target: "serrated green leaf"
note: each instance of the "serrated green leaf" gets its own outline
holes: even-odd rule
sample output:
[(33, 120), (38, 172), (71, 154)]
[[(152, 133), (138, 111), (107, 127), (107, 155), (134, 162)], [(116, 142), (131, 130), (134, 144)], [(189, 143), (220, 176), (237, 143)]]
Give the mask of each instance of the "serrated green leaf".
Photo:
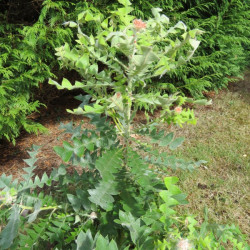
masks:
[(76, 66), (80, 68), (86, 69), (89, 65), (89, 55), (87, 54), (85, 54), (77, 61)]
[(93, 250), (94, 246), (94, 241), (90, 230), (88, 229), (89, 230), (85, 233), (81, 231), (78, 236), (76, 242), (77, 246), (77, 250)]
[(201, 42), (195, 39), (190, 39), (189, 42), (190, 44), (193, 48), (195, 51), (197, 49), (200, 43)]
[(41, 210), (40, 209), (42, 205), (42, 204), (41, 200), (39, 200), (35, 203), (34, 208), (34, 212), (29, 215), (28, 218), (29, 216), (28, 222), (31, 223), (36, 220), (37, 216)]
[(160, 140), (159, 146), (166, 146), (173, 140), (174, 134), (173, 132), (170, 133), (165, 136), (165, 137)]
[(48, 83), (52, 85), (54, 85), (59, 89), (63, 89), (63, 88), (60, 84), (55, 81), (51, 79), (49, 79)]
[(144, 225), (142, 227), (141, 222), (141, 220), (140, 219), (136, 219), (130, 212), (124, 212), (120, 210), (119, 211), (119, 220), (117, 219), (114, 221), (117, 223), (128, 228), (129, 229), (131, 238), (134, 244), (141, 244), (147, 240), (147, 236), (152, 232), (152, 229)]
[(122, 162), (121, 157), (122, 159), (122, 154), (121, 150), (114, 150), (107, 152), (101, 157), (96, 161), (96, 167), (100, 173), (101, 176), (104, 181), (114, 180), (115, 178), (114, 174), (117, 173), (122, 166)]
[(74, 84), (73, 89), (82, 88), (86, 86), (82, 83), (78, 81), (75, 81), (75, 86)]
[(77, 23), (76, 23), (72, 21), (69, 21), (62, 24), (67, 27), (67, 26), (70, 27), (77, 27), (78, 26)]
[(85, 210), (89, 211), (91, 208), (91, 203), (88, 198), (88, 194), (87, 190), (78, 189), (76, 190), (77, 198), (80, 199), (81, 203), (81, 204), (84, 208)]
[(86, 11), (85, 21), (86, 19), (86, 21), (90, 21), (95, 20), (95, 19), (91, 12), (90, 11)]
[(67, 194), (67, 197), (69, 201), (73, 208), (76, 212), (80, 210), (81, 206), (81, 200), (79, 199), (75, 196), (71, 194)]
[[(33, 168), (35, 163), (37, 160), (36, 158), (32, 158), (28, 159), (24, 159), (23, 161), (29, 166)], [(27, 170), (30, 168), (26, 168)]]
[(174, 176), (170, 177), (165, 177), (164, 180), (165, 186), (168, 188), (166, 189), (170, 189), (172, 185), (176, 184), (179, 180), (179, 178)]
[(87, 144), (86, 147), (89, 151), (93, 151), (95, 146), (95, 144), (91, 142)]
[(67, 141), (63, 141), (63, 145), (65, 150), (72, 151), (73, 151), (74, 147), (68, 142)]
[(125, 6), (127, 6), (131, 5), (131, 2), (128, 0), (118, 0), (118, 2)]
[(104, 107), (100, 105), (96, 104), (95, 103), (93, 107), (86, 105), (84, 106), (85, 112), (90, 113), (97, 113), (97, 114), (105, 112), (104, 111)]
[(184, 142), (185, 138), (183, 137), (179, 137), (175, 139), (175, 140), (170, 143), (169, 148), (172, 150), (174, 150), (178, 147)]
[(112, 205), (114, 201), (113, 195), (117, 195), (119, 193), (116, 186), (117, 184), (117, 183), (113, 181), (107, 181), (109, 182), (100, 181), (95, 187), (95, 189), (92, 189), (88, 190), (88, 191), (90, 195), (89, 200), (95, 204), (98, 205), (107, 211), (109, 211), (112, 209)]
[(5, 173), (1, 175), (0, 180), (0, 188), (5, 190), (9, 190), (12, 186), (12, 175), (8, 176), (7, 177)]
[(118, 250), (118, 248), (116, 243), (113, 239), (110, 243), (107, 237), (105, 238), (101, 235), (99, 235), (96, 242), (96, 246), (95, 250)]
[(78, 16), (78, 21), (79, 21), (86, 15), (86, 11), (81, 12)]
[(72, 110), (74, 111), (67, 109), (67, 112), (77, 115), (82, 115), (87, 113), (80, 107), (77, 107), (79, 108)]
[(18, 206), (16, 205), (14, 205), (11, 210), (11, 212), (8, 223), (5, 228), (1, 231), (0, 236), (0, 249), (7, 249), (12, 246), (13, 241), (17, 235), (20, 221), (20, 213), (19, 215), (20, 210)]
[(98, 65), (97, 64), (93, 64), (88, 68), (88, 72), (93, 75), (96, 75), (98, 72)]
[(64, 148), (59, 146), (55, 146), (54, 149), (57, 154), (61, 157), (64, 162), (68, 162), (71, 158), (73, 154), (73, 151), (69, 151), (65, 149)]

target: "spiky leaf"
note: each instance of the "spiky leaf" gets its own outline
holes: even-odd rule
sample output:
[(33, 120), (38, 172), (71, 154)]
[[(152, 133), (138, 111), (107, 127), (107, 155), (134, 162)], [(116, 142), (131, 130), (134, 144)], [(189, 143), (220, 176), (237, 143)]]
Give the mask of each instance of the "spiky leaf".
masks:
[(12, 245), (13, 241), (17, 235), (20, 221), (20, 213), (19, 215), (20, 210), (18, 206), (16, 205), (14, 205), (11, 210), (11, 212), (8, 223), (1, 233), (0, 236), (0, 249), (7, 249)]

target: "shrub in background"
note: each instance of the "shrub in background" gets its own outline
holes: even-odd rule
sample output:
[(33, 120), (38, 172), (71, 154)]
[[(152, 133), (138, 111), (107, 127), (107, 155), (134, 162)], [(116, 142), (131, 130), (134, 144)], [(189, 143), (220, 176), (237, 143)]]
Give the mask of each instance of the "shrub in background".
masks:
[[(16, 16), (12, 19), (7, 8), (5, 13), (0, 14), (1, 23), (0, 28), (0, 103), (1, 107), (0, 112), (0, 138), (5, 138), (15, 143), (15, 138), (19, 135), (21, 128), (29, 132), (35, 132), (38, 130), (45, 130), (42, 126), (27, 120), (26, 116), (35, 111), (40, 105), (38, 101), (32, 100), (34, 88), (54, 74), (52, 74), (52, 70), (57, 64), (51, 52), (55, 46), (60, 45), (63, 41), (68, 40), (72, 34), (69, 30), (65, 29), (56, 24), (62, 22), (64, 10), (54, 3), (50, 1), (45, 1), (39, 17), (33, 24), (27, 23), (27, 25), (23, 25), (24, 20), (20, 20), (22, 16)], [(51, 25), (46, 25), (48, 21)], [(25, 6), (22, 5), (25, 11)], [(9, 11), (12, 9), (9, 6)]]
[(62, 23), (73, 15), (71, 10), (76, 6), (73, 1), (54, 1), (48, 0), (40, 2), (38, 8), (35, 1), (31, 2), (19, 1), (7, 2), (1, 6), (3, 11), (0, 15), (0, 103), (1, 107), (0, 112), (0, 139), (5, 138), (15, 143), (15, 138), (19, 135), (21, 128), (29, 132), (33, 132), (44, 129), (40, 124), (33, 123), (26, 118), (30, 113), (36, 111), (40, 104), (34, 98), (34, 93), (37, 92), (36, 88), (46, 82), (48, 78), (54, 76), (55, 73), (60, 76), (59, 66), (54, 56), (54, 49), (67, 41), (70, 43), (73, 35), (70, 29), (63, 27)]
[[(198, 51), (188, 64), (181, 67), (161, 79), (159, 84), (158, 78), (156, 82), (158, 85), (159, 89), (170, 91), (188, 91), (193, 97), (201, 97), (204, 90), (217, 90), (227, 86), (228, 82), (233, 80), (229, 76), (240, 76), (249, 64), (250, 54), (250, 9), (248, 1), (242, 0), (225, 0), (221, 1), (211, 0), (173, 1), (157, 1), (158, 6), (163, 9), (164, 13), (170, 17), (170, 21), (173, 22), (180, 20), (184, 21), (190, 28), (197, 28), (205, 31), (201, 38), (201, 45)], [(150, 15), (150, 8), (155, 2), (150, 0), (142, 1), (134, 0), (135, 13), (143, 18)]]

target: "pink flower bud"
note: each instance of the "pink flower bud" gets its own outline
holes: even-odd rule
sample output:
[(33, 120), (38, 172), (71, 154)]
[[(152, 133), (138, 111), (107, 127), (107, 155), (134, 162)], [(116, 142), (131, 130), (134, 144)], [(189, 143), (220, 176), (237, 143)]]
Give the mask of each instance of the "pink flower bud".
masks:
[(181, 113), (182, 111), (182, 107), (178, 106), (174, 109), (176, 113)]
[(181, 239), (177, 244), (177, 249), (180, 250), (191, 250), (192, 246), (189, 241), (188, 239)]
[(145, 29), (146, 27), (146, 23), (144, 22), (140, 19), (135, 19), (133, 22), (135, 29), (138, 30)]

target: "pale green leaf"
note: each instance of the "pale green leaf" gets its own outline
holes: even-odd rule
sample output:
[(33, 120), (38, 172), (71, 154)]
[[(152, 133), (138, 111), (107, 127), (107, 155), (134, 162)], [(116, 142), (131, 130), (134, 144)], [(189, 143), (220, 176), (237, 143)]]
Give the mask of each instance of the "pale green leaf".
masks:
[(71, 90), (73, 88), (71, 83), (69, 82), (70, 81), (65, 78), (63, 78), (62, 84), (62, 88), (67, 88), (65, 89)]
[(178, 147), (184, 142), (185, 138), (184, 137), (180, 137), (178, 138), (177, 138), (173, 141), (170, 143), (169, 148), (172, 150), (176, 149)]
[(173, 140), (174, 134), (173, 132), (170, 133), (165, 136), (165, 137), (160, 140), (159, 146), (166, 146)]
[(117, 195), (119, 193), (116, 186), (116, 182), (114, 181), (100, 181), (95, 187), (95, 189), (88, 190), (88, 191), (90, 195), (89, 200), (93, 203), (99, 206), (107, 211), (109, 211), (112, 209), (112, 205), (114, 201), (113, 195)]
[(131, 5), (131, 2), (128, 0), (118, 0), (118, 2), (125, 6), (127, 6)]
[(0, 237), (0, 249), (7, 249), (12, 246), (13, 241), (17, 235), (20, 221), (20, 213), (19, 215), (20, 210), (18, 206), (16, 205), (14, 205), (11, 210), (11, 212), (8, 223), (2, 231), (1, 230)]
[(66, 150), (65, 148), (59, 146), (55, 146), (54, 149), (57, 154), (61, 157), (64, 162), (68, 162), (71, 158), (73, 154), (73, 151)]

